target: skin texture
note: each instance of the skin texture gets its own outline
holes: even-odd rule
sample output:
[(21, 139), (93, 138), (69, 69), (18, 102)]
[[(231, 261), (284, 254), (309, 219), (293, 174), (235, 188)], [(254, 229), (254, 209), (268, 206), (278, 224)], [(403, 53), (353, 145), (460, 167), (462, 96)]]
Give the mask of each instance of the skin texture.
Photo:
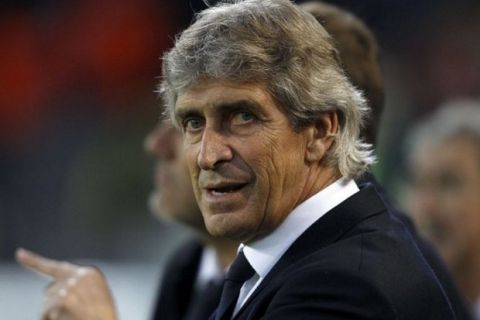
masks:
[[(417, 156), (414, 160), (414, 191), (411, 197), (412, 212), (420, 227), (438, 248), (465, 295), (473, 302), (480, 294), (480, 271), (480, 200), (480, 153), (477, 142), (472, 139), (459, 136), (445, 140), (438, 145), (425, 148)], [(435, 160), (431, 161), (434, 154)]]
[(23, 249), (18, 249), (16, 255), (17, 261), (22, 265), (52, 279), (52, 283), (45, 291), (43, 309), (41, 315), (41, 320), (78, 320), (83, 319), (96, 320), (113, 320), (117, 318), (112, 297), (102, 273), (98, 269), (91, 267), (82, 267), (68, 263), (48, 259), (35, 254)]
[(338, 178), (335, 169), (327, 166), (322, 161), (333, 140), (338, 127), (338, 121), (335, 113), (325, 114), (320, 122), (295, 131), (283, 112), (262, 85), (254, 84), (238, 84), (212, 80), (202, 82), (191, 87), (179, 95), (175, 108), (175, 117), (183, 132), (185, 158), (191, 175), (194, 193), (203, 215), (207, 229), (213, 235), (247, 242), (260, 238), (275, 229), (296, 206)]

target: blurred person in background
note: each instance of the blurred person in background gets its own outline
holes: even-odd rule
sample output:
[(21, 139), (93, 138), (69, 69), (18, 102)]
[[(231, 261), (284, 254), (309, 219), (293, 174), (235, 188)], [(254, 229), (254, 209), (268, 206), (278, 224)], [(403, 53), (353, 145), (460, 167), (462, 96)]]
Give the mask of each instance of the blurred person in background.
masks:
[(465, 295), (475, 311), (476, 319), (480, 319), (480, 100), (456, 100), (447, 103), (428, 119), (415, 128), (410, 136), (409, 162), (413, 188), (409, 194), (409, 202), (412, 214), (423, 232), (436, 246), (445, 260), (461, 290)]
[[(167, 121), (162, 121), (156, 129), (147, 137), (145, 145), (148, 152), (158, 158), (156, 181), (157, 188), (152, 195), (150, 203), (155, 212), (161, 216), (176, 220), (190, 226), (199, 231), (201, 242), (209, 244), (215, 243), (216, 252), (225, 252), (220, 259), (221, 263), (211, 270), (216, 269), (215, 277), (229, 265), (235, 254), (236, 243), (226, 242), (211, 237), (204, 233), (203, 219), (194, 200), (189, 179), (184, 167), (181, 152), (181, 135)], [(314, 1), (300, 5), (302, 8), (313, 14), (333, 36), (338, 47), (343, 65), (352, 81), (357, 87), (363, 90), (368, 101), (374, 111), (362, 133), (368, 142), (375, 143), (377, 130), (384, 102), (383, 81), (379, 64), (378, 47), (375, 38), (369, 29), (356, 17), (336, 7), (318, 2)], [(201, 243), (190, 241), (176, 252), (167, 269), (168, 276), (164, 278), (161, 292), (155, 314), (155, 319), (180, 319), (185, 318), (189, 320), (187, 307), (191, 298), (196, 296), (194, 288), (198, 289), (204, 263), (208, 261), (212, 262), (215, 254), (209, 253), (210, 258), (206, 258), (206, 252), (210, 251), (202, 248)], [(208, 282), (203, 279), (203, 283)]]
[[(214, 238), (206, 231), (202, 216), (194, 197), (189, 175), (183, 159), (181, 133), (171, 125), (170, 121), (164, 119), (145, 139), (145, 150), (157, 159), (154, 176), (155, 188), (150, 197), (149, 202), (151, 210), (159, 219), (178, 222), (190, 228), (197, 235), (180, 246), (172, 255), (164, 271), (158, 298), (155, 304), (152, 319), (178, 320), (183, 319), (207, 319), (218, 305), (224, 273), (235, 257), (239, 243), (226, 239)], [(17, 252), (17, 259), (25, 266), (53, 278), (53, 282), (45, 292), (45, 300), (42, 313), (42, 319), (65, 319), (62, 317), (73, 317), (73, 319), (117, 319), (114, 303), (105, 278), (99, 269), (75, 265), (70, 263), (51, 260), (22, 249)]]
[[(377, 146), (378, 130), (385, 104), (384, 82), (381, 68), (379, 47), (374, 34), (358, 17), (347, 11), (326, 3), (312, 1), (300, 5), (317, 19), (333, 37), (340, 53), (342, 64), (353, 84), (363, 91), (372, 111), (371, 116), (362, 130), (362, 134), (367, 142)], [(366, 172), (362, 178), (357, 181), (358, 185), (373, 184), (377, 190), (390, 206), (391, 211), (397, 216), (408, 229), (414, 241), (434, 272), (449, 298), (458, 319), (470, 319), (471, 317), (463, 297), (459, 292), (451, 276), (444, 263), (433, 246), (418, 233), (414, 224), (408, 215), (400, 211), (391, 197), (379, 183), (371, 172)]]
[[(158, 125), (145, 139), (145, 150), (157, 159), (154, 175), (154, 189), (149, 199), (150, 208), (158, 219), (178, 222), (194, 231), (196, 237), (190, 239), (180, 246), (172, 255), (164, 271), (158, 298), (155, 304), (152, 319), (178, 320), (183, 319), (207, 319), (218, 305), (224, 273), (235, 257), (239, 243), (226, 239), (214, 238), (206, 231), (202, 216), (194, 197), (189, 174), (184, 162), (182, 148), (181, 133), (171, 125), (169, 120), (161, 120)], [(66, 262), (60, 262), (44, 258), (25, 250), (19, 250), (16, 257), (23, 265), (47, 275), (55, 279), (46, 291), (42, 319), (54, 319), (71, 316), (75, 319), (92, 319), (97, 316), (101, 319), (116, 319), (115, 306), (106, 281), (99, 269), (79, 266)]]
[(176, 221), (190, 228), (196, 234), (197, 238), (190, 239), (176, 250), (167, 264), (161, 286), (153, 317), (154, 320), (207, 319), (211, 315), (219, 302), (224, 273), (234, 259), (239, 243), (231, 240), (212, 237), (206, 230), (201, 212), (195, 200), (189, 174), (184, 161), (183, 147), (181, 133), (173, 127), (169, 120), (163, 120), (145, 139), (145, 150), (156, 158), (156, 164), (154, 178), (155, 188), (150, 197), (150, 207), (158, 218)]

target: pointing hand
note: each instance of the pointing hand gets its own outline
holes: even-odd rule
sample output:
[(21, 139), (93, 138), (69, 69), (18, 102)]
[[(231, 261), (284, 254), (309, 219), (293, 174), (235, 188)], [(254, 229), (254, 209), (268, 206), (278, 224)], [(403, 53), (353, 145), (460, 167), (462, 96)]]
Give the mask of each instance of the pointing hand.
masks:
[(43, 309), (41, 315), (41, 320), (117, 320), (114, 303), (107, 282), (100, 270), (94, 267), (79, 266), (68, 262), (58, 261), (46, 258), (39, 255), (23, 249), (18, 249), (16, 253), (16, 259), (22, 265), (53, 280), (44, 293), (44, 298)]

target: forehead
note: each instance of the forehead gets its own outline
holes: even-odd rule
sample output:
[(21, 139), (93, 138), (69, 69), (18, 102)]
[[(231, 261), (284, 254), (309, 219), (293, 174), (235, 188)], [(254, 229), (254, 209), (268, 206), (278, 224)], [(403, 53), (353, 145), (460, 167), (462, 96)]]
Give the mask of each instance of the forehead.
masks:
[[(420, 172), (441, 172), (447, 170), (453, 170), (456, 172), (468, 172), (471, 174), (475, 172), (480, 172), (480, 154), (478, 146), (474, 140), (460, 136), (455, 136), (446, 139), (436, 144), (426, 146), (423, 151), (421, 151), (417, 158), (417, 165)], [(433, 154), (435, 160), (433, 161)]]
[(194, 112), (205, 113), (210, 112), (214, 112), (224, 107), (234, 106), (240, 103), (245, 103), (260, 108), (277, 107), (276, 103), (266, 89), (265, 85), (255, 84), (238, 84), (229, 82), (211, 81), (206, 81), (195, 85), (180, 93), (175, 106), (175, 118), (182, 117), (185, 113)]

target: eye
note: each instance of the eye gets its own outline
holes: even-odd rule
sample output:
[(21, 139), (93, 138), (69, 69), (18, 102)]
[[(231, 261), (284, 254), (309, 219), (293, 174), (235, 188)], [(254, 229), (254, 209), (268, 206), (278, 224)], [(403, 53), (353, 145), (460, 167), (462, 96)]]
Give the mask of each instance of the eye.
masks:
[(203, 124), (203, 120), (199, 117), (187, 117), (183, 122), (183, 127), (185, 131), (196, 131), (202, 128)]
[(234, 114), (234, 116), (232, 118), (232, 124), (235, 125), (241, 125), (251, 123), (255, 118), (254, 114), (248, 111), (241, 111)]

